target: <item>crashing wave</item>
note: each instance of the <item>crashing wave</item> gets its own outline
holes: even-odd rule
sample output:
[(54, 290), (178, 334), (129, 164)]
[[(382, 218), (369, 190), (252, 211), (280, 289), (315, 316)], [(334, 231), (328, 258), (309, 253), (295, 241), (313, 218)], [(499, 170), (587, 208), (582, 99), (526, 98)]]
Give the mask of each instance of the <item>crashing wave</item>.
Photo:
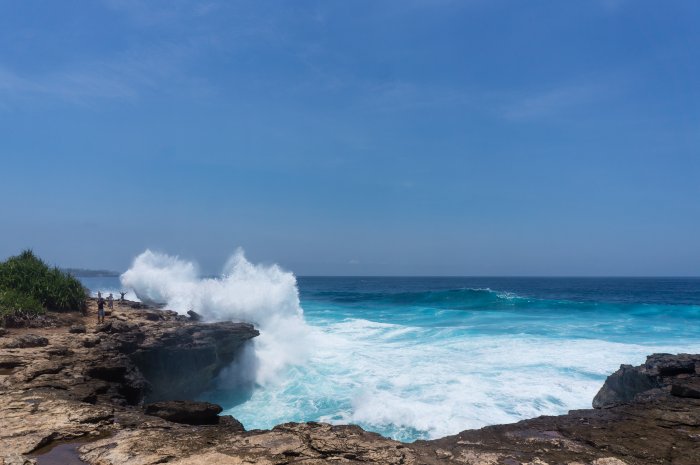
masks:
[(178, 257), (147, 250), (135, 258), (130, 269), (121, 275), (122, 286), (133, 290), (142, 302), (154, 304), (163, 304), (181, 314), (193, 309), (207, 321), (243, 321), (252, 323), (260, 329), (261, 335), (254, 340), (254, 361), (245, 364), (256, 372), (248, 375), (257, 383), (264, 385), (276, 379), (286, 366), (303, 363), (307, 355), (302, 342), (307, 338), (309, 331), (304, 321), (295, 275), (276, 266), (254, 265), (246, 259), (243, 251), (239, 248), (228, 261), (219, 277), (211, 278), (201, 278), (196, 264)]

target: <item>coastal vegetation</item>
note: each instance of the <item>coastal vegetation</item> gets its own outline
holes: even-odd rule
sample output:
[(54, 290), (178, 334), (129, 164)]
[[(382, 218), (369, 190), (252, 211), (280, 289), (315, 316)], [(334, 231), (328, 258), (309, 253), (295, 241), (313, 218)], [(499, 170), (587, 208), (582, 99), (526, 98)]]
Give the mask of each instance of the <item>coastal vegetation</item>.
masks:
[(48, 311), (75, 311), (84, 309), (87, 297), (87, 291), (79, 280), (56, 267), (51, 267), (38, 257), (30, 250), (26, 250), (18, 255), (9, 258), (0, 264), (0, 324), (5, 324), (9, 320), (13, 321), (30, 319)]

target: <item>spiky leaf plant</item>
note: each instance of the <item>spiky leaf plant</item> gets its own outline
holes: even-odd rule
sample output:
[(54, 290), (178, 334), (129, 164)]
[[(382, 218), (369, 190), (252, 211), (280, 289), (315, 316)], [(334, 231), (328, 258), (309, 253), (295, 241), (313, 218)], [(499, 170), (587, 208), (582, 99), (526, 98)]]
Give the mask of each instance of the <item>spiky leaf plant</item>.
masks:
[(10, 258), (0, 264), (0, 290), (9, 290), (37, 301), (43, 308), (54, 311), (82, 310), (86, 304), (87, 291), (77, 279), (55, 267), (51, 268), (30, 250), (25, 250), (20, 254)]

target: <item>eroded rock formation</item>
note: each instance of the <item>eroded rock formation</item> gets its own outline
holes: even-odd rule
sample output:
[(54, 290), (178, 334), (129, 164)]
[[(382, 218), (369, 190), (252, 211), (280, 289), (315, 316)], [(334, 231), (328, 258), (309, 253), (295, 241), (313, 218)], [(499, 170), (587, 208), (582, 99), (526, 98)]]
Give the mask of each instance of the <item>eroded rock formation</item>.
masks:
[(700, 356), (687, 354), (674, 355), (670, 354), (655, 354), (648, 357), (644, 365), (637, 367), (629, 365), (622, 365), (619, 370), (609, 376), (601, 389), (593, 400), (593, 407), (598, 408), (607, 408), (633, 402), (666, 397), (670, 394), (677, 397), (700, 398), (698, 370), (700, 369)]
[[(571, 411), (567, 415), (537, 418), (513, 424), (487, 427), (436, 440), (403, 444), (353, 426), (334, 426), (318, 423), (284, 424), (267, 431), (246, 431), (234, 418), (217, 416), (220, 406), (193, 402), (158, 402), (143, 409), (142, 400), (183, 400), (206, 385), (216, 373), (234, 357), (239, 348), (258, 333), (249, 325), (227, 323), (208, 325), (189, 318), (124, 302), (109, 315), (105, 325), (95, 326), (91, 306), (88, 318), (67, 322), (65, 327), (27, 330), (11, 329), (0, 338), (0, 465), (33, 463), (32, 452), (58, 440), (81, 439), (73, 447), (85, 463), (140, 465), (163, 463), (182, 464), (325, 464), (330, 463), (516, 465), (700, 465), (700, 355), (653, 355), (640, 367), (625, 366), (609, 377), (595, 400), (596, 409)], [(71, 326), (83, 325), (85, 332), (70, 332)]]

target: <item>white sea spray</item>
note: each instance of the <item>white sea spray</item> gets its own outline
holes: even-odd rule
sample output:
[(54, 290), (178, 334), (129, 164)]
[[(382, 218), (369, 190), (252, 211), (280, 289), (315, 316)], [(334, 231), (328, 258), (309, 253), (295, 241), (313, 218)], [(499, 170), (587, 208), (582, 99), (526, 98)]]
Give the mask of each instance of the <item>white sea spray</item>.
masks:
[[(146, 251), (122, 277), (145, 301), (164, 302), (181, 313), (193, 308), (210, 320), (242, 320), (256, 323), (262, 334), (220, 377), (218, 389), (207, 394), (249, 428), (268, 428), (287, 421), (324, 421), (338, 424), (353, 423), (403, 441), (439, 437), (491, 424), (507, 423), (542, 415), (558, 415), (572, 409), (587, 408), (607, 375), (624, 363), (639, 364), (652, 352), (700, 352), (694, 327), (686, 323), (700, 316), (700, 308), (535, 299), (486, 288), (456, 288), (419, 292), (385, 286), (378, 292), (369, 292), (360, 285), (356, 291), (337, 286), (331, 277), (318, 288), (309, 285), (304, 318), (294, 275), (275, 266), (252, 265), (239, 250), (230, 260), (219, 278), (201, 279), (194, 263)], [(241, 394), (240, 386), (248, 381), (258, 386)]]
[(260, 331), (260, 336), (254, 339), (254, 364), (249, 359), (245, 364), (246, 369), (255, 369), (254, 375), (248, 374), (258, 384), (265, 385), (276, 380), (285, 367), (295, 364), (303, 364), (307, 356), (305, 340), (310, 332), (304, 321), (295, 276), (276, 265), (255, 265), (247, 260), (242, 250), (238, 249), (226, 263), (221, 276), (214, 278), (201, 278), (196, 264), (178, 257), (147, 250), (135, 258), (130, 269), (121, 276), (122, 286), (133, 290), (140, 300), (147, 303), (165, 304), (168, 308), (183, 314), (190, 310), (196, 311), (207, 321), (243, 321), (253, 323)]

